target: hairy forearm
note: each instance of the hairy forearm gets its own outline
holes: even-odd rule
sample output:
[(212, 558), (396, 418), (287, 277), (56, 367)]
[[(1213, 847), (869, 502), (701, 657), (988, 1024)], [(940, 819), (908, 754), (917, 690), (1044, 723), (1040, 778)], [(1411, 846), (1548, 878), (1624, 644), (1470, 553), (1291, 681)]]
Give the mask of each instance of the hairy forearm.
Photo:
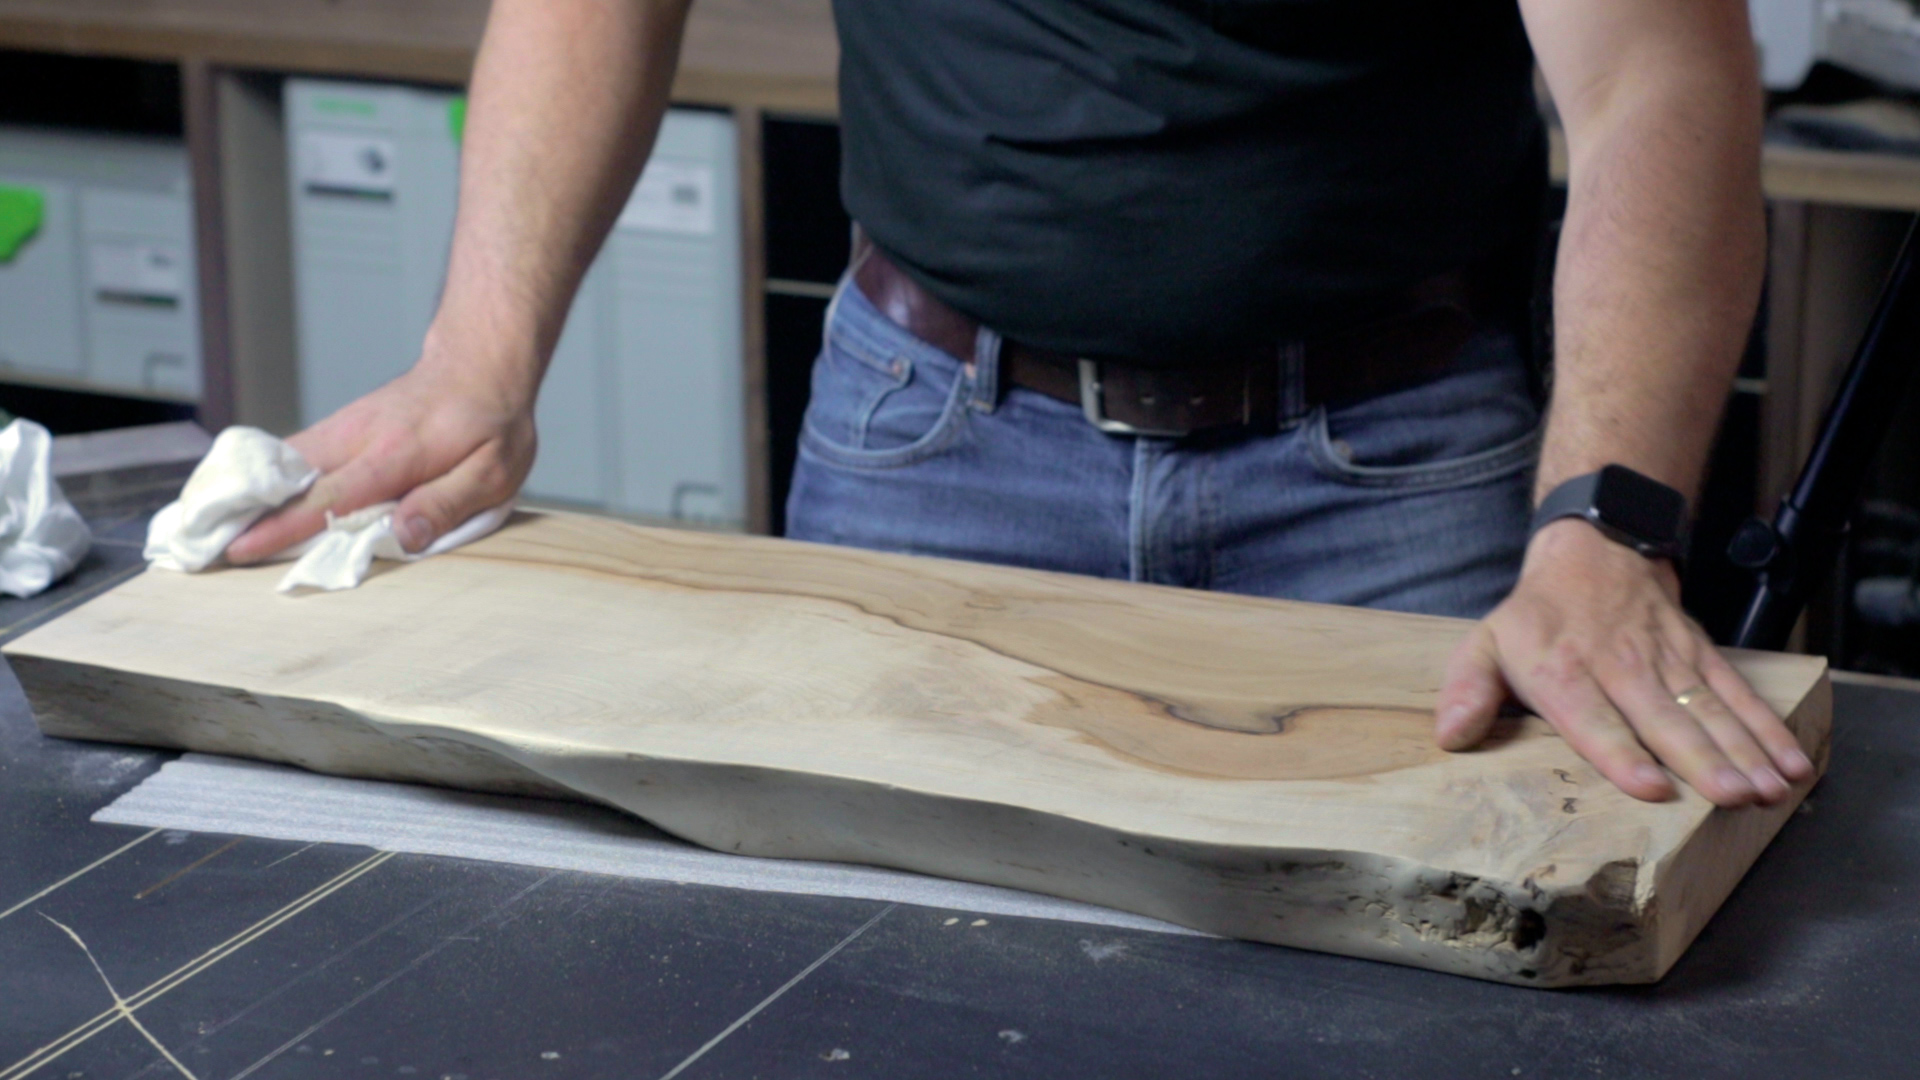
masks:
[(472, 376), (496, 380), (506, 392), (531, 398), (562, 328), (574, 293), (645, 162), (666, 106), (688, 0), (495, 0), (475, 66), (463, 144), (458, 212), (446, 289), (428, 337), (423, 363), (455, 363)]
[[(1608, 86), (1584, 87), (1567, 115), (1571, 162), (1569, 201), (1556, 274), (1554, 388), (1537, 492), (1608, 463), (1622, 463), (1691, 494), (1696, 487), (1753, 318), (1764, 270), (1765, 234), (1758, 165), (1761, 109), (1749, 53), (1691, 50), (1683, 38)], [(1743, 29), (1734, 44), (1745, 48)]]
[[(1538, 491), (1611, 462), (1625, 465), (1693, 493), (1747, 334), (1761, 281), (1764, 242), (1757, 162), (1761, 108), (1745, 0), (1520, 0), (1536, 56), (1566, 126), (1571, 160), (1570, 199), (1556, 284), (1556, 381)], [(1553, 522), (1533, 535), (1514, 591), (1466, 636), (1454, 656), (1436, 709), (1438, 739), (1451, 750), (1474, 746), (1490, 731), (1509, 693), (1537, 713), (1617, 787), (1640, 800), (1673, 798), (1675, 776), (1721, 807), (1781, 804), (1816, 771), (1794, 736), (1682, 609), (1675, 570), (1575, 520)]]

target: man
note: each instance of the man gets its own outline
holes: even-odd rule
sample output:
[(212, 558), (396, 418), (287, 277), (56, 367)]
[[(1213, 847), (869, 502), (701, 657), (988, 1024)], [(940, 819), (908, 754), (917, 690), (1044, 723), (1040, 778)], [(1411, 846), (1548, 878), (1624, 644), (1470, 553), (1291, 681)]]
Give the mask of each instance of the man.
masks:
[[(1536, 421), (1517, 342), (1511, 251), (1523, 249), (1543, 166), (1529, 78), (1536, 56), (1568, 136), (1572, 180), (1555, 285), (1555, 387), (1531, 491), (1537, 499), (1613, 465), (1653, 494), (1694, 489), (1757, 299), (1763, 261), (1758, 89), (1744, 0), (1477, 0), (1445, 4), (1340, 0), (838, 0), (848, 210), (868, 230), (830, 316), (789, 513), (797, 536), (1269, 594), (1484, 617), (1458, 648), (1439, 698), (1437, 739), (1454, 750), (1478, 743), (1509, 693), (1543, 716), (1611, 781), (1642, 800), (1674, 797), (1676, 776), (1723, 807), (1777, 802), (1813, 772), (1791, 735), (1680, 610), (1672, 561), (1572, 516), (1526, 528)], [(535, 454), (532, 402), (573, 293), (644, 161), (665, 105), (688, 0), (495, 0), (471, 88), (458, 218), (445, 296), (413, 370), (292, 440), (326, 474), (307, 496), (232, 545), (236, 561), (257, 559), (321, 527), (323, 516), (398, 497), (401, 538), (411, 550), (517, 490)]]

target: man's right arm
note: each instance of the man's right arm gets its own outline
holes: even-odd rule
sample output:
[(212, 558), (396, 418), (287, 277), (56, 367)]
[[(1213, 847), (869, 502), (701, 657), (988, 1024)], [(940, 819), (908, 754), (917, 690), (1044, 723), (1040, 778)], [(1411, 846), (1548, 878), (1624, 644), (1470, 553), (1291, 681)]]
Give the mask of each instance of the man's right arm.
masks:
[(288, 440), (324, 475), (302, 499), (257, 524), (228, 548), (235, 563), (262, 559), (323, 529), (327, 510), (341, 515), (388, 499), (400, 501), (393, 517), (404, 546), (417, 551), (473, 514), (511, 499), (531, 468), (535, 447), (532, 404), (576, 290), (644, 165), (666, 107), (689, 0), (494, 0), (472, 79), (462, 153), (459, 203), (446, 287), (417, 362), (409, 372)]

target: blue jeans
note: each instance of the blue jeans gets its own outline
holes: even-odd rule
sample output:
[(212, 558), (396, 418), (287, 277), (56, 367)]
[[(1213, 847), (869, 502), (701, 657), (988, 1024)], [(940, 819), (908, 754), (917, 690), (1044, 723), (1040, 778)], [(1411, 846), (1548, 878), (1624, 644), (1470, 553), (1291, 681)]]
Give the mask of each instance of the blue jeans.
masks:
[(1333, 409), (1311, 408), (1272, 435), (1170, 439), (1102, 434), (1076, 407), (1025, 389), (998, 387), (998, 338), (984, 331), (972, 363), (963, 363), (890, 322), (849, 282), (844, 282), (828, 316), (823, 350), (816, 363), (788, 510), (788, 536), (800, 539), (1264, 596), (1470, 617), (1482, 615), (1502, 599), (1515, 581), (1526, 539), (1530, 480), (1541, 420), (1516, 344), (1507, 333), (1485, 331), (1470, 340), (1453, 371), (1439, 380)]

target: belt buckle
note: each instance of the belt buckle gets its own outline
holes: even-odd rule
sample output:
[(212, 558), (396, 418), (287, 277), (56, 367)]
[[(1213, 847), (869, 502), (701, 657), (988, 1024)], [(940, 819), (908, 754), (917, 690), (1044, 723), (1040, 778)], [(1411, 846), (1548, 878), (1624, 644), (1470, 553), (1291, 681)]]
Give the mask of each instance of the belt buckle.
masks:
[(1104, 410), (1103, 389), (1098, 361), (1080, 357), (1078, 364), (1080, 396), (1083, 412), (1087, 420), (1098, 430), (1110, 434), (1158, 438), (1181, 438), (1191, 434), (1191, 429), (1157, 429), (1140, 427), (1107, 417)]

